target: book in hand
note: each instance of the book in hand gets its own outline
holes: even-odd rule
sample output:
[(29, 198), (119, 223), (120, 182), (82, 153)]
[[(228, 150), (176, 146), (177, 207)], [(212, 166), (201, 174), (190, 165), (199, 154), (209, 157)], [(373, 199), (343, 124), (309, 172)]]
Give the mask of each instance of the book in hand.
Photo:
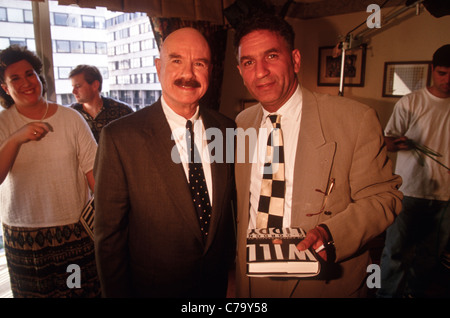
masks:
[[(297, 248), (298, 243), (305, 238), (306, 234), (303, 229), (296, 227), (279, 229), (272, 228), (266, 229), (249, 229), (247, 237), (247, 276), (270, 277), (305, 277), (317, 275), (320, 271), (320, 264), (316, 257), (310, 250), (300, 251)], [(275, 239), (279, 243), (274, 243)]]
[(87, 203), (83, 209), (81, 215), (80, 219), (81, 223), (91, 238), (94, 239), (94, 220), (95, 210), (94, 201), (94, 197), (92, 197)]

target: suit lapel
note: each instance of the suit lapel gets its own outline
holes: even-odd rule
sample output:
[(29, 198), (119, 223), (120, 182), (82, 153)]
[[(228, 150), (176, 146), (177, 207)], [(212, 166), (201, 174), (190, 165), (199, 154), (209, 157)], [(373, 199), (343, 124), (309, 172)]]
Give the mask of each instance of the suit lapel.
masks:
[(325, 191), (328, 183), (333, 162), (336, 146), (334, 142), (326, 142), (323, 132), (323, 128), (319, 115), (317, 101), (313, 94), (309, 91), (303, 88), (302, 92), (303, 96), (302, 116), (297, 148), (295, 163), (293, 187), (293, 194), (291, 225), (296, 226), (301, 226), (307, 230), (317, 225), (319, 216), (312, 217), (305, 214), (319, 212), (323, 198), (322, 194), (315, 190), (318, 189)]
[[(256, 132), (256, 141), (252, 142), (248, 139), (238, 133), (237, 140), (245, 140), (245, 144), (242, 149), (238, 144), (236, 151), (237, 156), (242, 152), (250, 158), (246, 159), (241, 163), (237, 157), (236, 159), (236, 165), (240, 166), (239, 173), (240, 174), (239, 179), (244, 183), (242, 186), (237, 184), (239, 188), (238, 191), (245, 191), (245, 195), (244, 198), (250, 198), (250, 186), (252, 167), (253, 153), (258, 151), (258, 142), (257, 140), (263, 114), (261, 103), (255, 106), (255, 113), (248, 122), (243, 122), (241, 128), (243, 129), (243, 133), (253, 130)], [(250, 203), (249, 199), (245, 199), (242, 203), (243, 207), (238, 207), (238, 209), (244, 211), (248, 211), (244, 215), (243, 223), (249, 225)], [(245, 228), (245, 232), (240, 235), (247, 235), (246, 230), (248, 228)]]
[(154, 162), (155, 166), (162, 168), (158, 170), (164, 180), (168, 181), (160, 186), (165, 187), (166, 192), (170, 198), (171, 202), (177, 206), (178, 210), (182, 212), (180, 216), (184, 219), (187, 226), (201, 242), (202, 240), (197, 214), (192, 203), (192, 199), (183, 167), (181, 163), (175, 163), (172, 158), (172, 151), (178, 153), (175, 142), (171, 137), (171, 130), (166, 118), (162, 109), (161, 103), (159, 102), (149, 107), (153, 108), (144, 119), (146, 122), (144, 126), (143, 132), (149, 136), (146, 140), (145, 144), (148, 152), (152, 156), (149, 160)]

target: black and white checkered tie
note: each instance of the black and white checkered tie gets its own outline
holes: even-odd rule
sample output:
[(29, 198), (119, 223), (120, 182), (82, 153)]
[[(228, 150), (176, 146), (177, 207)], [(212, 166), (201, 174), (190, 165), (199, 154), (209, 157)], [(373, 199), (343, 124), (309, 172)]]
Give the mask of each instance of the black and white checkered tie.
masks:
[(284, 148), (281, 127), (281, 115), (268, 115), (272, 123), (273, 128), (270, 133), (268, 138), (266, 156), (261, 187), (261, 191), (258, 208), (256, 223), (256, 228), (282, 228), (283, 224), (285, 189), (285, 171)]
[(201, 230), (205, 238), (208, 234), (210, 220), (212, 211), (205, 177), (199, 152), (194, 142), (194, 133), (192, 123), (189, 119), (186, 124), (187, 131), (186, 135), (189, 163), (189, 183), (194, 205), (198, 215)]

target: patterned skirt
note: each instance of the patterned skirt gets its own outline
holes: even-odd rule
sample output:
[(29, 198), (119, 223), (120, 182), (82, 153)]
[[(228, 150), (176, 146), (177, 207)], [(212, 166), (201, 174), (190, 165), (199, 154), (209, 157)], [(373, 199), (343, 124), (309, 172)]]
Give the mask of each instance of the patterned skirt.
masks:
[(12, 293), (15, 298), (36, 298), (40, 297), (53, 298), (83, 298), (100, 297), (100, 285), (97, 274), (94, 250), (94, 244), (80, 222), (73, 224), (44, 228), (30, 228), (14, 227), (3, 224), (5, 252), (10, 277)]

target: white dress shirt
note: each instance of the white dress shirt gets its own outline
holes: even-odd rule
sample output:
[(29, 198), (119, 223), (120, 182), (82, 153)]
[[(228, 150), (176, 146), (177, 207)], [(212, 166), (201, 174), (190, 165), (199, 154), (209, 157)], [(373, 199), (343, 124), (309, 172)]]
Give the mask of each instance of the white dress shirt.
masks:
[[(286, 183), (284, 215), (283, 220), (283, 227), (290, 227), (291, 221), (292, 194), (295, 158), (300, 127), (302, 108), (302, 93), (299, 85), (297, 89), (291, 97), (276, 113), (281, 115), (281, 129), (283, 134), (283, 138), (285, 159), (285, 179)], [(258, 135), (258, 149), (254, 155), (251, 174), (250, 193), (250, 213), (249, 228), (256, 228), (256, 217), (259, 200), (264, 163), (263, 160), (257, 158), (264, 158), (264, 154), (266, 153), (267, 141), (272, 125), (268, 115), (273, 114), (268, 112), (263, 107), (263, 116), (260, 129)], [(267, 129), (267, 133), (262, 130)], [(265, 140), (260, 140), (261, 137)]]
[[(175, 142), (185, 173), (188, 183), (189, 181), (189, 168), (188, 153), (186, 141), (186, 127), (187, 119), (177, 114), (168, 106), (163, 97), (161, 97), (162, 108), (172, 132), (172, 138)], [(199, 106), (197, 106), (196, 112), (190, 119), (193, 123), (194, 141), (200, 154), (203, 168), (208, 189), (211, 205), (213, 204), (213, 195), (212, 180), (209, 151), (203, 123), (199, 115)]]

